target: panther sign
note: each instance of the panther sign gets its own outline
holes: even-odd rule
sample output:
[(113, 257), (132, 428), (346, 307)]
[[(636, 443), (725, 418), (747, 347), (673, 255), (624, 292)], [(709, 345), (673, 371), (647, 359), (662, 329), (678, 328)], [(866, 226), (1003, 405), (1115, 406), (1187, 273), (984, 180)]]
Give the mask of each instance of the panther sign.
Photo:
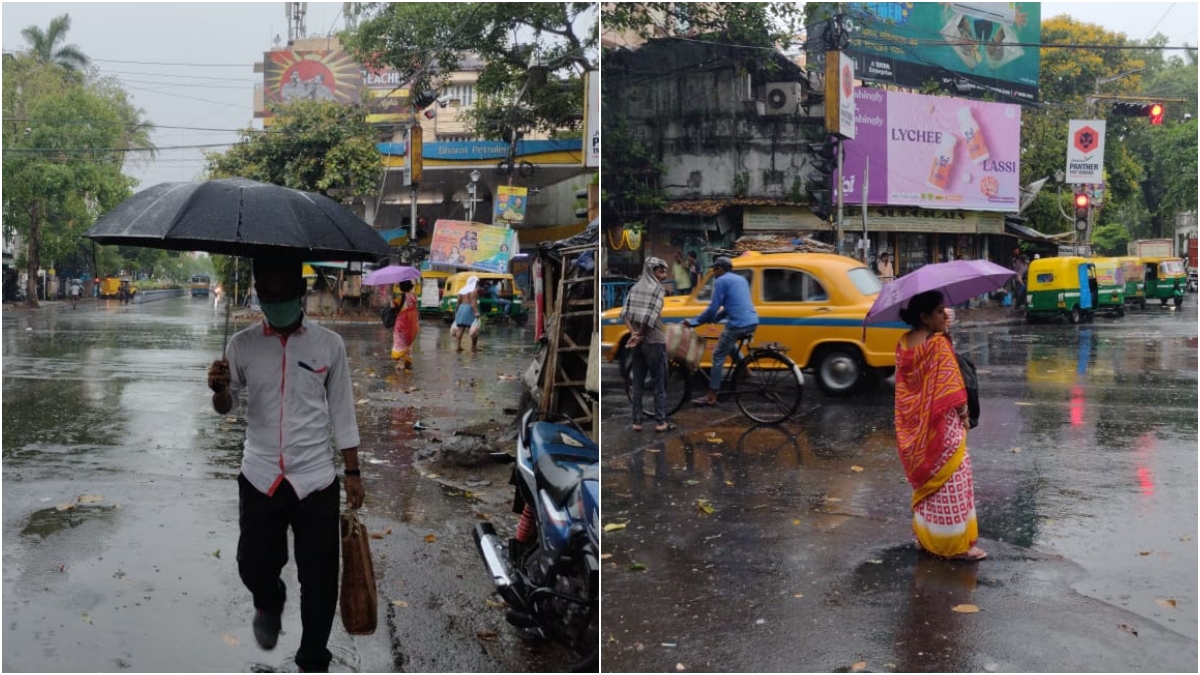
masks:
[(1070, 120), (1068, 138), (1066, 184), (1097, 184), (1103, 182), (1103, 169), (1105, 120)]

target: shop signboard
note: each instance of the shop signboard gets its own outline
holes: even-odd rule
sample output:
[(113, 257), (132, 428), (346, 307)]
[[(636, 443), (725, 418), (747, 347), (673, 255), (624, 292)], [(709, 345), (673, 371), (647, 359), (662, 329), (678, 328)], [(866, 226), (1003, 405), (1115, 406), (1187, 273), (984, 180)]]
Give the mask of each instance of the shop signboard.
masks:
[[(843, 183), (845, 203), (862, 203), (861, 185), (869, 184), (867, 200), (870, 205), (917, 206), (928, 209), (961, 209), (1017, 213), (1020, 201), (1019, 162), (1021, 110), (1017, 105), (860, 88), (856, 89), (856, 138), (846, 141)], [(869, 180), (865, 180), (867, 157), (871, 157)]]
[(438, 219), (435, 224), (430, 247), (429, 263), (433, 264), (498, 273), (506, 273), (513, 254), (519, 250), (517, 232), (511, 228), (486, 225), (465, 221)]

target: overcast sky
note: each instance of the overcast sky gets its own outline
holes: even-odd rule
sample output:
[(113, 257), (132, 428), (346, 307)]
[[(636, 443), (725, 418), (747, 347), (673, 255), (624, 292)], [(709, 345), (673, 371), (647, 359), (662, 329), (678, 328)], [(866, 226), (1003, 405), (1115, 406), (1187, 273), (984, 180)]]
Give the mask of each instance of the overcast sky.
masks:
[[(288, 39), (285, 2), (116, 3), (3, 2), (0, 12), (4, 51), (20, 51), (28, 46), (19, 31), (32, 24), (45, 29), (52, 18), (67, 12), (73, 21), (67, 40), (81, 49), (103, 73), (120, 78), (147, 120), (159, 126), (152, 139), (162, 150), (152, 163), (132, 167), (129, 172), (142, 182), (138, 190), (161, 182), (194, 180), (201, 174), (204, 164), (200, 149), (168, 149), (173, 147), (236, 142), (236, 130), (252, 124), (253, 85), (262, 79), (251, 71), (278, 35), (282, 45)], [(1170, 45), (1197, 44), (1197, 4), (1193, 2), (1159, 3), (1043, 2), (1042, 19), (1065, 13), (1125, 34), (1132, 39), (1146, 39), (1159, 31), (1168, 36)], [(306, 22), (308, 37), (331, 34), (342, 28), (341, 3), (309, 3)]]

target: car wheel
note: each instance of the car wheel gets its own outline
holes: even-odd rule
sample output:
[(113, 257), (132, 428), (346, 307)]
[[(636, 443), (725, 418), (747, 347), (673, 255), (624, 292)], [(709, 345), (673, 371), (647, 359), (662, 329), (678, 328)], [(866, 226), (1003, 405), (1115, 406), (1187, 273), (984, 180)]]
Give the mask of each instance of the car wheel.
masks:
[(453, 321), (453, 315), (447, 313), (442, 315), (442, 320), (446, 325), (450, 325)]
[(863, 380), (866, 367), (856, 349), (842, 346), (834, 346), (823, 350), (816, 366), (818, 387), (827, 395), (835, 397), (847, 397), (858, 388)]
[(1183, 297), (1181, 296), (1176, 296), (1174, 299), (1174, 303), (1176, 308), (1182, 307), (1183, 301)]
[(517, 326), (522, 327), (526, 325), (528, 321), (528, 314), (523, 312), (518, 314), (517, 314), (512, 317), (514, 322)]
[(1117, 309), (1116, 313), (1118, 317), (1124, 317), (1125, 315), (1125, 310), (1123, 305), (1122, 305), (1117, 308)]
[(1071, 310), (1068, 317), (1071, 324), (1080, 324), (1082, 320), (1082, 313), (1079, 307), (1075, 305)]

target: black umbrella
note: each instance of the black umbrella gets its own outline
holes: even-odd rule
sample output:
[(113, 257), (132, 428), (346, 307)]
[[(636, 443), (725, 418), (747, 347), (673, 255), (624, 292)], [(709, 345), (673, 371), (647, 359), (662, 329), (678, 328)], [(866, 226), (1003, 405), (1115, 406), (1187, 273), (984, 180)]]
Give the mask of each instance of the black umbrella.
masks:
[(330, 260), (375, 261), (390, 254), (390, 249), (379, 233), (344, 206), (322, 195), (240, 178), (188, 183), (162, 183), (135, 194), (98, 219), (85, 235), (100, 244), (131, 246), (187, 251), (198, 251), (250, 257), (292, 255), (311, 261)]

